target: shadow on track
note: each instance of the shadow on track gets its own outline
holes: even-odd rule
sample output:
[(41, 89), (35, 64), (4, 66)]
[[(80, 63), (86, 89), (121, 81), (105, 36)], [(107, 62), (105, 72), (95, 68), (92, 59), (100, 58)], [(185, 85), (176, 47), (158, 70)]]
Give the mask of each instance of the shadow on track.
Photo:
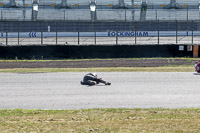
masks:
[(200, 77), (200, 73), (193, 73), (193, 75), (199, 75)]
[(87, 87), (96, 87), (94, 86), (100, 87), (107, 86), (111, 86), (109, 85), (99, 84), (97, 85), (87, 85)]

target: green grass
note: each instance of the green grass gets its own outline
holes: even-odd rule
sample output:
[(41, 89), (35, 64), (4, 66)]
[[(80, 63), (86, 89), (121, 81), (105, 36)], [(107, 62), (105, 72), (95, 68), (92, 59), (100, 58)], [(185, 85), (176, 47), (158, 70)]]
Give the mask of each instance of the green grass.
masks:
[[(114, 67), (88, 68), (23, 68), (5, 69), (0, 69), (0, 73), (26, 73), (53, 72), (94, 72), (194, 72), (194, 68), (193, 65), (185, 65), (175, 66), (176, 65), (172, 66), (154, 67)], [(13, 60), (0, 60), (0, 62), (34, 62), (39, 61), (37, 62), (60, 61), (78, 61), (103, 60), (136, 60), (155, 59), (167, 59), (169, 63), (173, 63), (175, 59), (179, 59), (186, 60), (185, 63), (189, 63), (194, 60), (200, 60), (200, 58), (119, 58), (117, 59), (76, 59), (58, 60), (17, 60), (19, 59)]]
[(57, 60), (41, 59), (18, 59), (18, 58), (17, 56), (14, 60), (12, 59), (0, 59), (0, 62), (39, 62), (54, 61), (81, 61), (96, 60), (138, 60), (153, 59), (169, 59), (173, 60), (174, 59), (178, 59), (187, 60), (187, 62), (189, 62), (193, 60), (200, 60), (200, 58), (193, 58), (183, 57), (167, 58), (158, 57), (154, 58), (113, 58), (99, 59), (100, 58), (92, 59), (61, 59)]
[[(194, 72), (194, 68), (193, 65), (185, 65), (175, 66), (175, 65), (173, 66), (154, 67), (110, 67), (84, 68), (23, 68), (5, 69), (0, 69), (0, 73), (30, 73), (49, 72)], [(17, 60), (0, 60), (0, 62), (33, 62), (40, 61), (38, 62), (55, 61), (74, 61), (101, 60), (125, 60), (129, 59), (134, 60), (156, 59), (167, 59), (169, 63), (173, 63), (175, 59), (179, 59), (186, 60), (185, 63), (189, 63), (193, 60), (200, 60), (200, 58), (120, 58), (118, 59), (76, 59), (58, 60), (21, 60), (15, 59)]]
[(170, 133), (175, 132), (200, 132), (200, 109), (98, 109), (76, 110), (22, 110), (18, 109), (16, 110), (0, 110), (0, 129), (1, 133), (20, 132), (26, 132), (63, 133), (67, 132), (84, 133), (92, 132), (105, 133), (111, 133), (118, 132), (116, 133), (143, 132), (166, 132)]
[(108, 67), (90, 68), (24, 68), (6, 69), (0, 69), (0, 73), (32, 73), (49, 72), (194, 72), (194, 66), (190, 65), (184, 65), (180, 66), (173, 66), (155, 67)]

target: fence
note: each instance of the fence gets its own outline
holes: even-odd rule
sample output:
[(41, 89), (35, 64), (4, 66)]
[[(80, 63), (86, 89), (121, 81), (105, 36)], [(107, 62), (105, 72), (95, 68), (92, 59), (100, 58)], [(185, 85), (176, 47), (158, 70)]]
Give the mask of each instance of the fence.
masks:
[(200, 21), (143, 21), (145, 22), (138, 21), (133, 22), (0, 22), (0, 44), (4, 46), (21, 45), (156, 45), (175, 44), (200, 45)]

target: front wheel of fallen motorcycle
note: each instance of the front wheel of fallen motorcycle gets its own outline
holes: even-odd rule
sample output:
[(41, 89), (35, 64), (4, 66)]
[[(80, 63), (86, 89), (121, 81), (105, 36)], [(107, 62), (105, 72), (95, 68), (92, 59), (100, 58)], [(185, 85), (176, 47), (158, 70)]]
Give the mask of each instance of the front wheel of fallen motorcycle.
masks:
[(111, 83), (107, 82), (106, 81), (105, 85), (111, 85)]

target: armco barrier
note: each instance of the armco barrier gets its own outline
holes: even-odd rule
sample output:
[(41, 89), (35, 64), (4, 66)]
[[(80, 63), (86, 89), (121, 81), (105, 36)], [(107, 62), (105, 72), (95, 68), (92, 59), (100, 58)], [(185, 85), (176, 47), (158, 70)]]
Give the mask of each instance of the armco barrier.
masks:
[[(95, 34), (96, 36), (97, 37), (134, 37), (157, 37), (158, 35), (158, 31), (136, 31), (138, 32), (132, 31), (122, 31), (118, 32), (114, 31), (111, 31), (107, 32), (96, 32), (96, 34), (94, 32), (57, 32), (57, 37), (78, 37), (78, 33), (79, 35), (79, 37), (95, 37)], [(41, 33), (43, 37), (56, 37), (56, 32), (20, 32), (21, 33), (15, 32), (7, 32), (7, 34), (6, 36), (6, 32), (0, 32), (0, 38), (7, 38), (5, 37), (12, 38), (41, 38)], [(177, 34), (177, 36), (181, 37), (192, 36), (198, 36), (200, 35), (200, 31), (179, 31)], [(176, 31), (160, 31), (159, 33), (159, 37), (175, 37), (176, 35)]]
[(3, 59), (34, 59), (32, 58), (39, 59), (72, 59), (93, 58), (123, 58), (154, 57), (192, 57), (193, 55), (193, 51), (189, 51), (187, 50), (187, 46), (185, 45), (184, 44), (180, 51), (179, 46), (180, 45), (135, 45), (129, 46), (131, 45), (115, 46), (93, 46), (95, 45), (89, 46), (71, 46), (67, 45), (69, 46), (10, 46), (4, 47), (6, 46), (0, 46), (0, 58)]

